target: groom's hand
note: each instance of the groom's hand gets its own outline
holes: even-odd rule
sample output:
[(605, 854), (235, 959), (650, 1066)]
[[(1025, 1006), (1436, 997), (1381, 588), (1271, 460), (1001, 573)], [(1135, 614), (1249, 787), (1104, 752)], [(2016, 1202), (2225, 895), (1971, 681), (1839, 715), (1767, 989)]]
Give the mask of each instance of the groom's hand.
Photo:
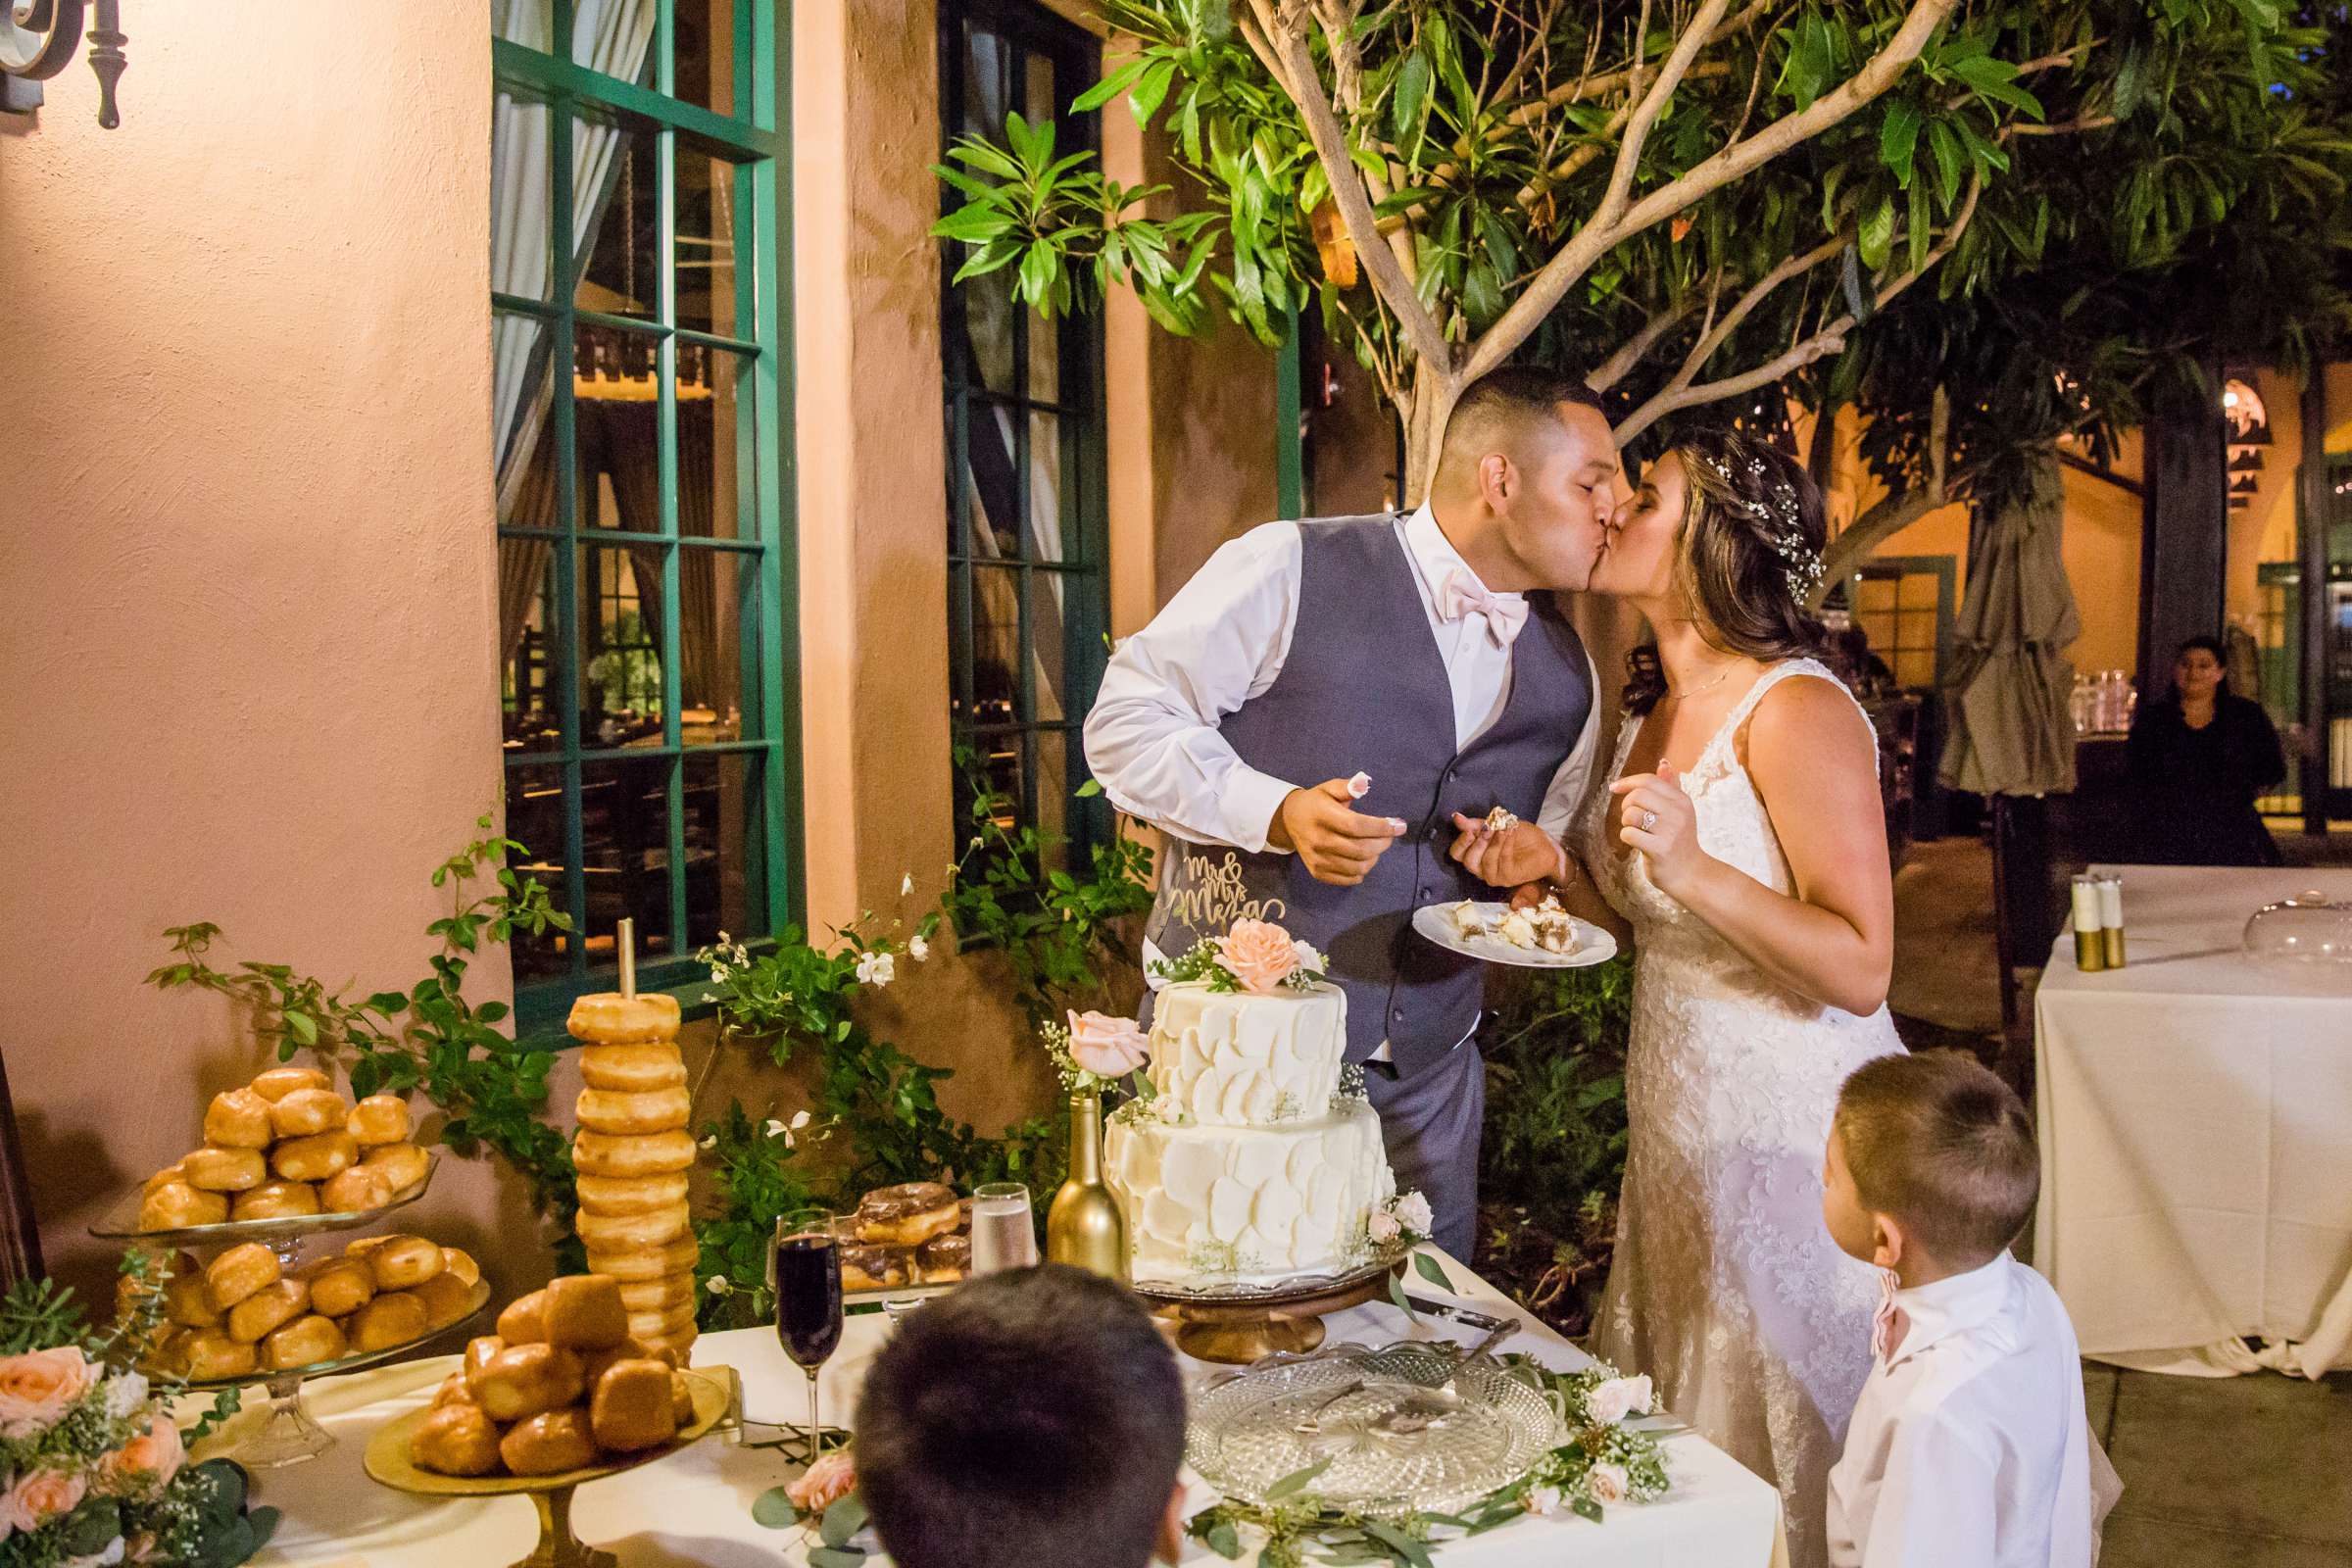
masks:
[(1456, 812), (1451, 818), (1458, 831), (1448, 855), (1477, 878), (1495, 888), (1513, 888), (1544, 878), (1566, 879), (1565, 854), (1560, 845), (1537, 825), (1522, 820), (1498, 833), (1489, 829), (1484, 821)]
[(1352, 808), (1355, 799), (1346, 778), (1335, 778), (1309, 789), (1294, 789), (1282, 802), (1268, 827), (1268, 844), (1275, 849), (1295, 852), (1315, 880), (1340, 887), (1360, 884), (1378, 858), (1407, 828), (1397, 819), (1359, 814)]

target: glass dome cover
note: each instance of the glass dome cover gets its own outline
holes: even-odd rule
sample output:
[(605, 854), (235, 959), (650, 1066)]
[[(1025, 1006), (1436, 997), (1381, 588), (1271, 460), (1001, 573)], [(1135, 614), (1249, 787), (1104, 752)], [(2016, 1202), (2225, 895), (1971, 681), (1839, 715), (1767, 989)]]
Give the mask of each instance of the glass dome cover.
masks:
[(2334, 902), (2319, 891), (2308, 891), (2260, 908), (2247, 922), (2243, 935), (2243, 946), (2248, 955), (2259, 961), (2286, 964), (2352, 964), (2352, 903)]

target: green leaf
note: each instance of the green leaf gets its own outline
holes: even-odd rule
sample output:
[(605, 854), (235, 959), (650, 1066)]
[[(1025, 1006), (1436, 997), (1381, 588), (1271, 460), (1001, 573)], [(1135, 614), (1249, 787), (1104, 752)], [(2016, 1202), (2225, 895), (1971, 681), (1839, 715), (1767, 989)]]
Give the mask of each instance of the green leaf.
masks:
[(810, 1550), (806, 1558), (808, 1568), (859, 1568), (866, 1562), (866, 1555), (861, 1549), (821, 1545)]
[(1881, 146), (1881, 161), (1895, 173), (1899, 183), (1907, 186), (1911, 183), (1916, 145), (1922, 122), (1918, 106), (1908, 99), (1896, 100), (1889, 105), (1882, 127)]
[(1929, 122), (1927, 128), (1931, 150), (1936, 166), (1939, 198), (1948, 209), (1960, 187), (1964, 156), (1958, 139), (1943, 120)]
[(1391, 108), (1391, 124), (1394, 137), (1399, 144), (1417, 143), (1432, 77), (1430, 61), (1422, 51), (1415, 49), (1407, 54), (1398, 71), (1394, 87)]
[(1603, 1512), (1600, 1504), (1586, 1496), (1579, 1495), (1570, 1500), (1571, 1510), (1579, 1516), (1597, 1524), (1603, 1522)]
[(1266, 1497), (1268, 1501), (1278, 1501), (1300, 1493), (1330, 1468), (1336, 1456), (1327, 1456), (1310, 1465), (1280, 1478), (1267, 1489)]
[(825, 1510), (820, 1527), (820, 1536), (827, 1546), (843, 1547), (868, 1521), (868, 1510), (862, 1500), (855, 1492), (835, 1501)]
[(1237, 1529), (1231, 1521), (1220, 1519), (1210, 1527), (1203, 1538), (1204, 1544), (1221, 1557), (1230, 1560), (1238, 1560), (1242, 1548)]
[(1432, 1253), (1417, 1250), (1413, 1254), (1413, 1260), (1416, 1271), (1426, 1280), (1443, 1290), (1453, 1292), (1455, 1288), (1442, 1265)]
[(1089, 799), (1101, 796), (1103, 792), (1102, 787), (1099, 780), (1089, 778), (1074, 792), (1078, 798)]
[(1882, 196), (1864, 220), (1859, 231), (1858, 243), (1862, 265), (1875, 272), (1886, 264), (1890, 250), (1894, 220), (1894, 210), (1891, 196)]
[(2112, 111), (2118, 119), (2129, 119), (2143, 100), (2148, 82), (2149, 54), (2138, 41), (2126, 45), (2111, 90)]
[(998, 238), (1007, 233), (1015, 226), (1012, 217), (992, 203), (973, 202), (937, 220), (929, 231), (935, 236), (969, 243), (979, 243)]
[(1388, 1292), (1391, 1301), (1414, 1321), (1418, 1322), (1418, 1315), (1407, 1298), (1400, 1277), (1392, 1273), (1388, 1279)]
[(1152, 63), (1147, 58), (1128, 63), (1082, 93), (1071, 104), (1071, 113), (1078, 114), (1092, 112), (1126, 90)]
[(1019, 295), (1032, 307), (1049, 314), (1054, 284), (1059, 270), (1058, 259), (1052, 244), (1042, 239), (1030, 242), (1019, 268)]
[(787, 1486), (776, 1486), (760, 1494), (753, 1504), (752, 1515), (755, 1522), (766, 1528), (777, 1529), (787, 1528), (799, 1522), (800, 1512), (792, 1500)]
[(1482, 326), (1502, 315), (1505, 305), (1500, 285), (1489, 264), (1483, 258), (1468, 270), (1463, 282), (1462, 297), (1463, 307), (1473, 326)]
[(290, 1034), (304, 1047), (316, 1046), (318, 1037), (317, 1022), (306, 1013), (295, 1011), (289, 1011), (283, 1015), (283, 1020)]
[(1150, 69), (1131, 96), (1129, 107), (1138, 125), (1148, 125), (1162, 104), (1174, 79), (1176, 62), (1172, 60), (1161, 60)]
[(1909, 270), (1915, 271), (1924, 266), (1930, 246), (1932, 220), (1927, 185), (1924, 180), (1911, 184), (1908, 193), (1908, 234)]
[(1367, 1535), (1387, 1545), (1396, 1556), (1413, 1568), (1434, 1568), (1432, 1557), (1426, 1544), (1380, 1521), (1367, 1518), (1358, 1521), (1360, 1529)]

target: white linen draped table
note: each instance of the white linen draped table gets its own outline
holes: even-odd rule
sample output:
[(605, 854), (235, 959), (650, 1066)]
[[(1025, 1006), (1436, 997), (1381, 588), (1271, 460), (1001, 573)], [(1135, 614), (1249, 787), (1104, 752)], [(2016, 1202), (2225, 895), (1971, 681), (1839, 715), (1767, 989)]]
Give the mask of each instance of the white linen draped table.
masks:
[(2313, 1378), (2352, 1362), (2352, 975), (2301, 975), (2252, 961), (2242, 951), (2243, 925), (2260, 906), (2308, 889), (2352, 901), (2352, 870), (2119, 866), (2094, 868), (2123, 877), (2128, 966), (2115, 972), (2078, 972), (2070, 925), (2055, 946), (2035, 999), (2036, 1096), (2043, 1177), (2034, 1232), (2034, 1262), (2065, 1300), (2084, 1355), (2145, 1370), (2220, 1377), (2266, 1367)]
[[(531, 1550), (538, 1530), (528, 1497), (428, 1498), (395, 1492), (367, 1479), (361, 1460), (368, 1436), (384, 1422), (425, 1403), (458, 1357), (439, 1356), (319, 1381), (306, 1388), (306, 1406), (339, 1441), (322, 1458), (289, 1468), (256, 1472), (254, 1502), (282, 1508), (284, 1518), (256, 1568), (503, 1568)], [(1655, 1503), (1611, 1508), (1601, 1526), (1571, 1516), (1532, 1518), (1436, 1549), (1439, 1560), (1461, 1568), (1530, 1568), (1572, 1560), (1581, 1568), (1769, 1568), (1786, 1563), (1778, 1493), (1696, 1435), (1684, 1433), (1665, 1441), (1672, 1491)], [(573, 1531), (585, 1543), (614, 1552), (624, 1568), (768, 1568), (805, 1562), (806, 1533), (763, 1528), (751, 1518), (754, 1499), (797, 1472), (777, 1451), (744, 1446), (715, 1432), (675, 1455), (579, 1488), (572, 1510)], [(706, 1335), (694, 1348), (697, 1365), (732, 1365), (744, 1382), (744, 1412), (753, 1422), (796, 1423), (806, 1418), (806, 1377), (784, 1354), (771, 1327)], [(1522, 1333), (1500, 1348), (1531, 1351), (1561, 1371), (1588, 1364), (1589, 1357), (1460, 1266), (1445, 1260), (1459, 1293), (1439, 1292), (1408, 1269), (1410, 1294), (1522, 1319)], [(883, 1315), (849, 1317), (841, 1346), (821, 1376), (826, 1424), (846, 1425), (866, 1367), (889, 1331)], [(1385, 1300), (1328, 1317), (1329, 1342), (1478, 1337), (1456, 1325), (1426, 1316), (1416, 1325)], [(1187, 1543), (1186, 1565), (1223, 1562), (1199, 1543)], [(1193, 1478), (1193, 1511), (1215, 1501), (1214, 1491)], [(1183, 1358), (1188, 1379), (1225, 1370)]]

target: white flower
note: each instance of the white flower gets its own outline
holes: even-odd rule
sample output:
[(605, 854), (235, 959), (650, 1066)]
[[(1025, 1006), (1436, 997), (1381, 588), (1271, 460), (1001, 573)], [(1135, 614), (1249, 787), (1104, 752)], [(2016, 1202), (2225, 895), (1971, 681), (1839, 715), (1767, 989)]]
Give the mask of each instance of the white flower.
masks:
[(723, 951), (730, 943), (729, 934), (722, 929), (716, 933), (716, 946)]
[(1612, 1504), (1625, 1502), (1630, 1494), (1630, 1480), (1623, 1466), (1611, 1463), (1600, 1463), (1593, 1466), (1587, 1474), (1587, 1490), (1594, 1502)]
[(716, 1134), (711, 1134), (705, 1137), (699, 1141), (699, 1148), (706, 1151), (714, 1150), (717, 1141)]
[(1395, 1243), (1400, 1232), (1400, 1226), (1395, 1215), (1385, 1211), (1374, 1211), (1368, 1219), (1368, 1237), (1373, 1244), (1383, 1246)]
[(713, 960), (710, 965), (711, 979), (716, 982), (724, 983), (730, 979), (731, 971), (727, 966)]
[(1631, 1414), (1644, 1413), (1649, 1409), (1653, 1396), (1649, 1377), (1645, 1374), (1632, 1378), (1620, 1377), (1611, 1379), (1596, 1386), (1588, 1396), (1588, 1407), (1592, 1421), (1598, 1426), (1614, 1426)]
[(907, 946), (908, 955), (916, 962), (925, 961), (931, 953), (927, 939), (919, 933), (910, 937)]
[[(789, 1124), (789, 1130), (796, 1133), (808, 1127), (811, 1119), (811, 1114), (808, 1110), (804, 1108), (795, 1114)], [(1646, 1388), (1647, 1382), (1646, 1376), (1642, 1380)]]
[(895, 959), (887, 951), (875, 951), (860, 955), (856, 971), (858, 982), (879, 988), (889, 985), (895, 977)]
[(770, 1118), (762, 1125), (765, 1136), (772, 1138), (785, 1135), (787, 1130), (784, 1123), (780, 1120), (775, 1118)]
[(724, 1296), (730, 1294), (732, 1289), (731, 1281), (725, 1275), (713, 1275), (706, 1283), (706, 1287), (710, 1294), (716, 1296)]
[(1565, 1499), (1560, 1488), (1544, 1485), (1532, 1488), (1524, 1494), (1523, 1505), (1530, 1514), (1544, 1515), (1556, 1513), (1563, 1507)]
[(1294, 945), (1298, 970), (1322, 973), (1327, 970), (1327, 959), (1308, 943), (1302, 940), (1296, 940)]
[(1391, 1209), (1403, 1229), (1426, 1238), (1432, 1233), (1434, 1218), (1430, 1202), (1422, 1193), (1415, 1191), (1400, 1196), (1395, 1200)]
[(910, 872), (903, 874), (901, 893), (903, 897), (912, 894), (914, 888)]
[(105, 1412), (111, 1420), (123, 1420), (147, 1400), (149, 1390), (148, 1380), (140, 1373), (132, 1371), (120, 1374), (109, 1381), (105, 1390)]

